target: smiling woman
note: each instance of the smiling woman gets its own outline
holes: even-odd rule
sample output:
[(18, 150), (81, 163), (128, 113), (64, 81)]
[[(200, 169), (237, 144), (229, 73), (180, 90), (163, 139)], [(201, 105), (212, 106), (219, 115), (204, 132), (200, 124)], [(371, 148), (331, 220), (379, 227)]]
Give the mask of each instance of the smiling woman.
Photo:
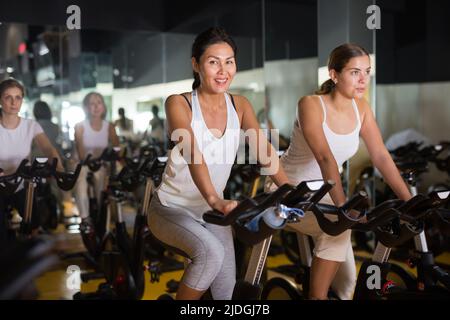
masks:
[[(187, 267), (177, 293), (177, 299), (199, 299), (209, 287), (214, 299), (231, 299), (236, 279), (234, 247), (231, 228), (207, 223), (202, 218), (203, 213), (212, 208), (226, 215), (236, 206), (238, 202), (223, 199), (223, 193), (239, 148), (240, 129), (256, 131), (258, 137), (256, 151), (258, 162), (262, 157), (260, 149), (270, 150), (272, 164), (277, 168), (272, 177), (279, 184), (287, 183), (287, 178), (278, 164), (276, 153), (261, 131), (254, 112), (248, 100), (238, 95), (233, 96), (227, 92), (236, 73), (236, 45), (229, 35), (221, 28), (210, 28), (197, 36), (192, 47), (192, 65), (194, 76), (193, 91), (171, 96), (166, 100), (166, 111), (169, 133), (176, 144), (169, 154), (167, 165), (160, 185), (151, 201), (148, 219), (149, 229), (159, 240), (182, 251), (192, 262)], [(218, 163), (216, 159), (229, 159)], [(260, 148), (260, 141), (266, 148)], [(183, 132), (182, 138), (177, 134)]]
[[(197, 89), (200, 85), (206, 81), (216, 81), (217, 89), (223, 92), (227, 90), (236, 72), (235, 56), (237, 52), (237, 48), (235, 43), (231, 37), (221, 28), (212, 28), (197, 37), (192, 47), (192, 64), (193, 68), (194, 82), (192, 86), (193, 90)], [(211, 89), (214, 89), (214, 84)]]

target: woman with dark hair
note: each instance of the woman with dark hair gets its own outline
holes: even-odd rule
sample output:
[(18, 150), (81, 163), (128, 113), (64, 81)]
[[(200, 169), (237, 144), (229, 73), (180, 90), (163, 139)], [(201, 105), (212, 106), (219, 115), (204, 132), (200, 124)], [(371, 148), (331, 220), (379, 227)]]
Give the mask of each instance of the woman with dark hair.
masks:
[[(94, 158), (100, 156), (104, 149), (110, 145), (114, 147), (119, 146), (119, 140), (116, 133), (114, 125), (104, 120), (107, 111), (103, 96), (95, 92), (91, 92), (84, 97), (83, 101), (83, 105), (86, 115), (86, 120), (75, 125), (75, 145), (79, 160), (84, 160), (90, 153)], [(75, 197), (80, 216), (84, 220), (89, 217), (89, 201), (87, 193), (87, 176), (88, 168), (83, 166), (75, 187)], [(100, 202), (100, 196), (103, 186), (105, 171), (103, 168), (94, 173), (96, 193), (98, 199)]]
[(152, 109), (152, 114), (153, 116), (149, 123), (151, 128), (150, 135), (151, 139), (152, 138), (159, 143), (164, 142), (164, 120), (159, 117), (159, 107), (153, 104)]
[[(197, 36), (192, 47), (192, 65), (194, 72), (194, 81), (191, 92), (170, 96), (165, 103), (169, 134), (176, 145), (170, 152), (166, 168), (160, 185), (151, 201), (148, 222), (151, 232), (161, 241), (184, 252), (191, 260), (187, 266), (177, 293), (177, 299), (199, 299), (209, 287), (214, 299), (231, 299), (236, 278), (235, 259), (231, 228), (206, 223), (202, 218), (204, 212), (215, 209), (226, 215), (236, 206), (238, 202), (223, 199), (223, 192), (236, 156), (239, 144), (240, 129), (254, 131), (258, 141), (251, 148), (259, 162), (274, 169), (271, 176), (278, 186), (288, 182), (287, 178), (279, 164), (276, 152), (259, 129), (259, 125), (252, 107), (248, 100), (241, 96), (233, 96), (227, 92), (236, 72), (236, 44), (222, 28), (209, 28)], [(266, 147), (267, 153), (259, 145)]]
[(40, 100), (34, 103), (33, 113), (36, 120), (39, 123), (52, 144), (58, 151), (61, 155), (61, 148), (59, 144), (60, 134), (61, 132), (59, 126), (51, 121), (52, 117), (52, 113), (49, 106), (46, 102)]
[[(333, 180), (337, 183), (322, 202), (340, 206), (347, 200), (341, 182), (339, 167), (357, 152), (359, 145), (359, 137), (363, 139), (368, 149), (373, 164), (383, 175), (387, 183), (400, 199), (408, 200), (411, 195), (384, 144), (369, 104), (363, 97), (370, 80), (370, 58), (366, 49), (354, 44), (343, 44), (332, 51), (329, 58), (328, 67), (330, 79), (324, 82), (315, 95), (302, 97), (298, 102), (297, 117), (294, 126), (288, 151), (281, 158), (282, 165), (292, 183), (304, 180), (316, 179)], [(310, 279), (310, 299), (326, 299), (330, 284), (341, 299), (351, 299), (356, 281), (356, 270), (351, 242), (351, 229), (337, 236), (329, 236), (321, 230), (313, 214), (309, 211), (300, 223), (290, 224), (293, 228), (302, 233), (312, 236), (315, 243)], [(273, 188), (269, 179), (266, 188)], [(356, 216), (360, 213), (352, 212)]]
[(114, 122), (114, 126), (119, 129), (119, 131), (118, 135), (126, 138), (129, 139), (133, 138), (133, 132), (134, 130), (133, 125), (133, 121), (125, 116), (125, 109), (121, 106), (118, 110), (119, 118)]
[[(0, 103), (1, 107), (0, 128), (0, 168), (4, 170), (2, 174), (11, 174), (16, 170), (23, 159), (30, 157), (32, 143), (34, 142), (45, 156), (51, 159), (58, 158), (58, 169), (63, 171), (62, 163), (57, 152), (38, 123), (33, 120), (20, 117), (19, 114), (25, 93), (25, 89), (21, 83), (16, 80), (11, 78), (0, 82)], [(26, 193), (22, 184), (12, 197), (5, 198), (0, 195), (0, 239), (5, 241), (7, 218), (5, 212), (6, 206), (10, 204), (14, 206), (22, 216), (24, 210)], [(39, 216), (36, 210), (32, 217), (32, 229), (37, 230), (39, 223)]]
[(36, 101), (34, 105), (33, 112), (35, 119), (40, 120), (51, 120), (52, 116), (52, 113), (49, 106), (45, 101), (39, 100), (37, 101)]

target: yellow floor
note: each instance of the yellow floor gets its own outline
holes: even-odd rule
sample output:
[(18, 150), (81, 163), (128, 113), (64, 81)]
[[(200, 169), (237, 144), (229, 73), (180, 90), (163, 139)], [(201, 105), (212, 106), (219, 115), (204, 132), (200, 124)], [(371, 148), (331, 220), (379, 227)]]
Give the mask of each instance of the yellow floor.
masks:
[[(66, 285), (68, 274), (66, 273), (67, 267), (71, 264), (78, 263), (82, 271), (87, 271), (82, 267), (84, 264), (82, 260), (73, 260), (70, 262), (66, 261), (62, 261), (59, 266), (52, 270), (45, 273), (36, 280), (36, 285), (40, 294), (39, 299), (48, 300), (72, 299), (72, 296), (79, 290), (69, 290)], [(145, 273), (146, 281), (146, 285), (143, 300), (155, 300), (159, 296), (165, 292), (167, 282), (172, 279), (176, 280), (180, 280), (183, 271), (175, 271), (162, 274), (159, 282), (155, 283), (150, 283), (150, 276), (148, 272)], [(267, 258), (267, 267), (270, 268), (281, 265), (290, 264), (289, 259), (283, 254)], [(102, 280), (93, 280), (86, 283), (81, 283), (81, 292), (90, 292), (95, 291)], [(435, 260), (443, 263), (450, 264), (450, 254), (446, 253)], [(410, 268), (404, 263), (395, 261), (414, 275), (416, 270)], [(356, 252), (358, 256), (369, 258), (370, 254), (363, 252)], [(270, 271), (268, 274), (269, 279), (274, 276), (280, 275)], [(357, 260), (357, 270), (358, 272), (362, 262)]]
[[(39, 292), (39, 300), (72, 300), (72, 296), (79, 290), (71, 290), (67, 288), (66, 283), (68, 276), (62, 263), (60, 268), (56, 270), (48, 271), (36, 280), (36, 286)], [(148, 272), (145, 274), (146, 280), (146, 285), (143, 300), (156, 300), (158, 296), (165, 293), (166, 282), (172, 279), (180, 280), (182, 275), (182, 271), (176, 271), (174, 272), (169, 272), (162, 274), (159, 282), (155, 283), (150, 283), (150, 276)], [(100, 283), (104, 282), (104, 280), (93, 280), (86, 283), (81, 283), (81, 292), (94, 292)]]
[[(76, 258), (60, 260), (59, 264), (36, 279), (35, 284), (39, 292), (39, 300), (72, 300), (73, 295), (80, 290), (73, 289), (69, 289), (71, 285), (66, 283), (69, 279), (70, 274), (66, 272), (71, 265), (78, 266), (82, 273), (85, 272), (95, 271), (88, 268), (85, 260), (81, 257)], [(63, 224), (60, 224), (53, 234), (61, 245), (58, 246), (58, 250), (67, 254), (85, 251), (79, 232), (68, 232)], [(162, 273), (159, 282), (153, 283), (150, 282), (150, 276), (149, 272), (145, 272), (146, 284), (143, 300), (155, 300), (159, 296), (165, 292), (167, 282), (172, 279), (176, 280), (180, 280), (182, 275), (182, 271)], [(106, 281), (102, 280), (92, 280), (87, 283), (81, 283), (81, 292), (92, 292), (96, 291), (99, 284)], [(132, 225), (134, 221), (134, 212), (129, 208), (125, 208), (124, 213), (124, 218), (129, 229), (129, 233), (132, 234)]]
[[(72, 299), (72, 296), (79, 290), (70, 290), (66, 284), (69, 275), (66, 271), (69, 265), (75, 265), (79, 266), (82, 272), (89, 271), (86, 266), (85, 261), (81, 258), (66, 260), (60, 262), (56, 267), (37, 278), (35, 282), (37, 288), (40, 294), (39, 299), (49, 300)], [(154, 300), (159, 296), (165, 292), (167, 282), (171, 279), (179, 280), (182, 275), (182, 271), (175, 271), (162, 274), (159, 283), (150, 283), (150, 276), (148, 272), (145, 273), (146, 284), (143, 300)], [(64, 246), (62, 250), (67, 253), (84, 251), (84, 247), (81, 240), (79, 233), (69, 233), (61, 223), (54, 234)], [(284, 254), (280, 254), (275, 256), (269, 256), (267, 260), (267, 267), (270, 268), (282, 265), (290, 264), (290, 262)], [(87, 283), (81, 283), (81, 292), (92, 292), (96, 290), (99, 283), (104, 282), (101, 280), (94, 280)], [(371, 255), (368, 252), (356, 251), (355, 256), (362, 258), (357, 260), (357, 271), (361, 267), (361, 259), (370, 259)], [(436, 262), (450, 266), (450, 253), (447, 252), (436, 258)], [(128, 226), (130, 227), (134, 219), (134, 215), (125, 214)], [(395, 261), (413, 274), (414, 270), (409, 268), (404, 262)], [(276, 275), (272, 272), (268, 272), (269, 279)]]

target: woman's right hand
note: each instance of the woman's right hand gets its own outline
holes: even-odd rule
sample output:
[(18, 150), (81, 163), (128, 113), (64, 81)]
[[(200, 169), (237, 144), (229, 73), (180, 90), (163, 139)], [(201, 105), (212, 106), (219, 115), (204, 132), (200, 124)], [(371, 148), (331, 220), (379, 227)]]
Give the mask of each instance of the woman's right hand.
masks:
[(238, 204), (238, 202), (234, 200), (225, 200), (218, 197), (214, 197), (208, 201), (208, 203), (211, 207), (212, 208), (221, 212), (225, 215), (226, 215), (234, 209)]

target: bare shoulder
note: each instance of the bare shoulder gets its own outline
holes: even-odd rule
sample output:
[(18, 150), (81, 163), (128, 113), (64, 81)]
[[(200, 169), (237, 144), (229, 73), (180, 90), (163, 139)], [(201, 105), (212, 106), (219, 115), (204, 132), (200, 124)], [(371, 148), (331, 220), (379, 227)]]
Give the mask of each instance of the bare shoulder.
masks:
[(190, 93), (183, 93), (179, 94), (175, 94), (171, 95), (166, 99), (165, 104), (166, 110), (170, 110), (174, 108), (177, 108), (177, 110), (185, 110), (190, 109), (190, 108), (186, 100), (183, 96), (184, 95), (190, 102)]
[(354, 99), (358, 109), (360, 115), (362, 119), (363, 120), (366, 114), (373, 112), (371, 110), (371, 109), (370, 105), (366, 99), (364, 98), (356, 98)]
[(308, 107), (309, 106), (315, 105), (319, 105), (319, 97), (316, 95), (308, 95), (300, 98), (298, 102), (298, 105), (303, 107), (304, 106)]
[(241, 95), (237, 95), (233, 94), (232, 97), (237, 111), (240, 112), (244, 112), (247, 110), (253, 109), (253, 108), (250, 102), (246, 97)]
[[(166, 100), (165, 104), (165, 108), (167, 119), (169, 123), (169, 128), (171, 127), (171, 123), (175, 122), (182, 121), (186, 123), (191, 121), (192, 115), (191, 107), (186, 100), (181, 94), (176, 94), (169, 96)], [(187, 96), (188, 100), (191, 97)]]
[(83, 132), (84, 126), (83, 127), (83, 122), (80, 122), (76, 124), (75, 125), (74, 127), (75, 131), (82, 132)]
[(76, 141), (81, 140), (84, 133), (84, 127), (82, 123), (82, 122), (78, 123), (77, 123), (74, 128), (74, 136)]
[(311, 116), (318, 117), (321, 119), (323, 117), (322, 110), (320, 104), (320, 100), (319, 96), (315, 95), (307, 95), (309, 96), (304, 96), (298, 100), (298, 109), (299, 115), (306, 116)]
[(232, 95), (233, 98), (235, 102), (247, 103), (250, 104), (250, 103), (246, 97), (241, 95), (233, 94), (230, 94), (230, 96)]
[(166, 99), (165, 104), (168, 105), (176, 104), (183, 101), (185, 102), (185, 100), (182, 96), (182, 94), (172, 94)]

